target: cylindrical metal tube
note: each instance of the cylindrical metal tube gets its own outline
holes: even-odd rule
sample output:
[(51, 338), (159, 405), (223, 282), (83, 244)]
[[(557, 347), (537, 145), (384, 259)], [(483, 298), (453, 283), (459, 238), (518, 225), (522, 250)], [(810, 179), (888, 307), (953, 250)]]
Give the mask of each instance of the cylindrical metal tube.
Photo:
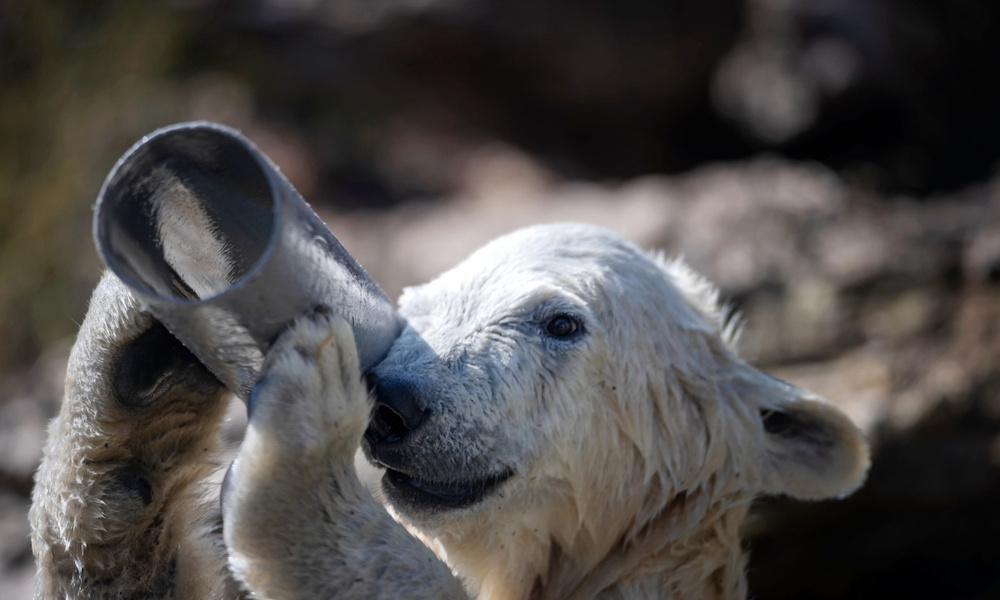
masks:
[(148, 310), (187, 346), (229, 389), (245, 400), (260, 374), (263, 355), (277, 334), (294, 318), (319, 304), (328, 305), (352, 323), (362, 370), (366, 370), (382, 359), (399, 333), (401, 327), (392, 302), (345, 249), (280, 172), (251, 142), (231, 128), (206, 121), (164, 127), (143, 138), (124, 154), (107, 177), (98, 198), (94, 218), (94, 240), (102, 260), (127, 285)]

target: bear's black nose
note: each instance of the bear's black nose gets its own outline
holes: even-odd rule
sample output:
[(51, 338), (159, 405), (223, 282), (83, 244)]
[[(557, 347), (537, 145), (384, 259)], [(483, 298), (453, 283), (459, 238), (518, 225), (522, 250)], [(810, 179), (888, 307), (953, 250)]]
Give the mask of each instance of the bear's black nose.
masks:
[(366, 434), (371, 442), (378, 444), (392, 444), (400, 442), (410, 433), (418, 428), (424, 421), (429, 411), (422, 406), (416, 384), (406, 378), (392, 376), (380, 377), (370, 372), (365, 378), (375, 399), (370, 425)]

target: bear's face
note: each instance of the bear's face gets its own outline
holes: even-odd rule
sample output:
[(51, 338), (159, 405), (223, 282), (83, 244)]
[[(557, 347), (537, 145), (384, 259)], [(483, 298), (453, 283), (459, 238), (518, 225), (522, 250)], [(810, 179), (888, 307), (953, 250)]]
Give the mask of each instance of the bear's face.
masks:
[(380, 488), (398, 513), (429, 534), (473, 530), (486, 522), (566, 523), (562, 530), (535, 533), (570, 538), (581, 522), (609, 529), (626, 526), (637, 513), (657, 513), (674, 496), (721, 481), (719, 492), (747, 499), (760, 492), (820, 498), (855, 488), (868, 465), (864, 441), (847, 418), (818, 398), (769, 377), (737, 359), (727, 346), (714, 288), (683, 267), (649, 255), (607, 230), (581, 225), (534, 226), (497, 239), (430, 283), (405, 290), (398, 307), (407, 325), (385, 359), (368, 376), (375, 401), (371, 423), (362, 442), (367, 458), (386, 469)]
[[(400, 312), (408, 324), (384, 361), (368, 377), (376, 399), (372, 423), (362, 444), (368, 458), (386, 469), (381, 490), (396, 510), (428, 530), (439, 518), (452, 524), (465, 513), (521, 512), (584, 494), (580, 486), (601, 485), (597, 479), (626, 479), (618, 465), (632, 465), (637, 459), (635, 446), (623, 437), (621, 418), (643, 414), (621, 403), (648, 401), (649, 377), (663, 370), (648, 357), (669, 349), (663, 338), (683, 335), (680, 323), (697, 320), (650, 257), (607, 232), (593, 228), (533, 228), (496, 240), (429, 284), (406, 290), (400, 300)], [(677, 304), (675, 316), (659, 314), (666, 296)], [(667, 453), (672, 440), (658, 440), (658, 452)]]
[(537, 277), (515, 283), (498, 277), (483, 279), (475, 295), (448, 299), (438, 283), (409, 290), (400, 305), (408, 325), (385, 361), (370, 376), (377, 400), (373, 423), (363, 442), (369, 457), (389, 469), (382, 483), (389, 500), (402, 511), (430, 512), (468, 508), (482, 502), (527, 474), (527, 466), (538, 458), (540, 448), (551, 442), (556, 424), (547, 399), (563, 397), (594, 354), (600, 354), (600, 337), (595, 335), (595, 321), (585, 302)]

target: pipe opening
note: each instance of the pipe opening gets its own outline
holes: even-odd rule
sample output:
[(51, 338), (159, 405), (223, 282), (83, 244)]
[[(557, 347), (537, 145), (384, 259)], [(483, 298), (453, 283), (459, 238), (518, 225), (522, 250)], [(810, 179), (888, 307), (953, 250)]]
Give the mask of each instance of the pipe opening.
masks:
[(165, 131), (136, 145), (115, 168), (105, 184), (98, 202), (95, 226), (96, 242), (106, 264), (120, 277), (135, 288), (165, 300), (196, 302), (217, 296), (253, 275), (265, 260), (273, 242), (277, 200), (262, 156), (234, 133), (208, 126), (188, 126)]

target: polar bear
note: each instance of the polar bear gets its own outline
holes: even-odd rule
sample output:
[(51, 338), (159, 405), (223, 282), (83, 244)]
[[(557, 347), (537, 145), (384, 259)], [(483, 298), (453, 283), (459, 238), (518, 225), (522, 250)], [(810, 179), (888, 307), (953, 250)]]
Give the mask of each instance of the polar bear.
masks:
[[(298, 319), (274, 342), (248, 405), (250, 426), (220, 494), (207, 484), (225, 397), (221, 385), (109, 275), (100, 282), (72, 353), (62, 413), (54, 420), (33, 495), (32, 542), (38, 565), (37, 598), (684, 598), (744, 598), (746, 587), (739, 531), (752, 499), (764, 493), (816, 499), (846, 495), (862, 484), (869, 462), (865, 438), (840, 410), (804, 390), (767, 375), (737, 358), (732, 346), (735, 328), (710, 284), (680, 263), (643, 251), (605, 228), (578, 224), (532, 226), (497, 239), (430, 283), (405, 290), (398, 303), (406, 327), (383, 361), (362, 378), (349, 324), (322, 306)], [(374, 494), (363, 485), (353, 464), (358, 446), (383, 473)]]

